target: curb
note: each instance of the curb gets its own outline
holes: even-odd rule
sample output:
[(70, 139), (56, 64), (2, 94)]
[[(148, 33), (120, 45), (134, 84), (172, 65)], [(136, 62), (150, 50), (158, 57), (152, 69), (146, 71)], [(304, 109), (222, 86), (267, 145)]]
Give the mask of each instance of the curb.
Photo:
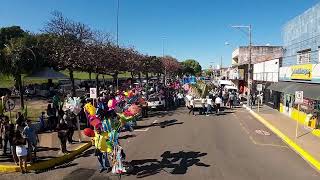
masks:
[(275, 127), (270, 123), (262, 117), (255, 112), (253, 111), (245, 105), (242, 106), (247, 109), (257, 120), (263, 124), (268, 128), (275, 134), (293, 150), (299, 155), (307, 162), (318, 171), (320, 172), (320, 162), (309, 153), (297, 144), (291, 139), (280, 131), (280, 130)]
[[(87, 142), (87, 143), (78, 147), (70, 153), (68, 154), (62, 155), (64, 156), (54, 158), (46, 161), (41, 162), (28, 165), (28, 170), (34, 170), (34, 171), (46, 169), (50, 168), (63, 163), (71, 159), (80, 154), (84, 151), (88, 149), (92, 146), (92, 144), (91, 142)], [(0, 165), (0, 172), (8, 172), (6, 173), (13, 172), (20, 172), (20, 168), (19, 166), (11, 165)]]

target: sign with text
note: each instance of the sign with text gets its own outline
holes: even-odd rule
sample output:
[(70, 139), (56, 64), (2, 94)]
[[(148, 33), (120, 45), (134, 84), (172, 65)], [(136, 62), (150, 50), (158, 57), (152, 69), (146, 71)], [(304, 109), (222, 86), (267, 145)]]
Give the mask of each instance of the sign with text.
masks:
[(94, 98), (93, 99), (97, 98), (97, 89), (95, 88), (90, 88), (90, 98)]
[(257, 84), (257, 91), (262, 91), (262, 84)]
[(294, 80), (294, 79), (297, 80), (312, 80), (312, 73), (313, 65), (311, 64), (303, 64), (301, 65), (297, 65), (291, 66), (291, 79)]
[(303, 91), (296, 91), (295, 94), (295, 104), (303, 104), (304, 100), (303, 102)]

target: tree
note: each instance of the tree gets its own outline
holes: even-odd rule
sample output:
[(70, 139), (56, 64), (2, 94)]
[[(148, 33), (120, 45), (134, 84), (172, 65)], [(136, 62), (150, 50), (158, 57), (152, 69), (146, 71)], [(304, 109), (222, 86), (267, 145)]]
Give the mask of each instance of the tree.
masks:
[(187, 59), (189, 60), (186, 60), (182, 62), (183, 68), (183, 70), (184, 74), (189, 75), (197, 75), (201, 74), (202, 68), (199, 63), (198, 61), (191, 59)]
[(35, 37), (31, 35), (25, 35), (25, 36), (17, 38), (10, 39), (8, 43), (9, 44), (5, 44), (5, 48), (2, 50), (4, 57), (0, 59), (0, 73), (7, 75), (12, 75), (14, 78), (18, 87), (20, 94), (21, 108), (24, 108), (23, 90), (22, 83), (22, 79), (21, 75), (26, 74), (31, 72), (35, 69), (39, 68), (43, 64), (36, 58), (35, 49), (36, 44), (37, 46), (37, 41)]
[(16, 38), (22, 37), (26, 35), (26, 33), (19, 27), (21, 26), (12, 26), (10, 27), (6, 27), (0, 28), (0, 49), (1, 49), (5, 48), (5, 44), (8, 44), (11, 39)]
[(171, 77), (172, 77), (178, 74), (181, 68), (181, 64), (174, 58), (170, 56), (166, 56), (162, 58), (161, 59), (162, 65), (162, 69), (165, 76), (164, 75), (165, 81), (168, 76)]
[(75, 96), (75, 88), (74, 81), (73, 72), (77, 70), (82, 70), (85, 58), (84, 49), (86, 43), (92, 42), (93, 38), (93, 33), (90, 28), (86, 25), (79, 22), (73, 21), (63, 16), (61, 12), (54, 11), (52, 14), (53, 16), (46, 25), (43, 31), (47, 33), (55, 36), (55, 37), (52, 43), (52, 52), (51, 56), (52, 64), (60, 69), (68, 69), (72, 87), (72, 95)]

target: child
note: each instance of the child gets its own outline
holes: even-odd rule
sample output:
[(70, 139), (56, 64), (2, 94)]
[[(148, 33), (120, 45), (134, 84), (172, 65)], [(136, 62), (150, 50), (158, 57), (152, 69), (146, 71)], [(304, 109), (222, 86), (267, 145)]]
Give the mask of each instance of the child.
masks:
[(39, 117), (40, 127), (40, 132), (44, 132), (46, 130), (45, 121), (45, 112), (41, 112), (41, 116)]

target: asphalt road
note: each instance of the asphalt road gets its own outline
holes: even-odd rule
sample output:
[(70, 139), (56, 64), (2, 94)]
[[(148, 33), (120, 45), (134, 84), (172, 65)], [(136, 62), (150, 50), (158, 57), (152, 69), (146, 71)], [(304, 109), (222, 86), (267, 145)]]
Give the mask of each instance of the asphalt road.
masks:
[[(217, 116), (213, 115), (208, 117), (204, 116), (189, 116), (185, 108), (181, 108), (173, 112), (165, 112), (153, 113), (153, 116), (139, 123), (139, 128), (133, 133), (123, 135), (122, 144), (127, 155), (127, 159), (134, 167), (132, 174), (128, 176), (122, 176), (122, 179), (138, 179), (136, 178), (163, 180), (167, 179), (214, 180), (278, 180), (282, 179), (299, 180), (304, 179), (313, 180), (320, 179), (320, 174), (316, 171), (277, 137), (256, 120), (245, 110), (241, 108), (226, 111), (224, 115)], [(99, 173), (99, 167), (95, 156), (93, 156), (93, 149), (89, 149), (82, 156), (67, 164), (54, 169), (36, 174), (32, 173), (25, 175), (21, 175), (17, 173), (11, 174), (1, 174), (0, 179), (51, 179), (76, 180), (89, 179), (93, 180), (104, 179), (116, 179), (119, 177), (104, 173)]]

